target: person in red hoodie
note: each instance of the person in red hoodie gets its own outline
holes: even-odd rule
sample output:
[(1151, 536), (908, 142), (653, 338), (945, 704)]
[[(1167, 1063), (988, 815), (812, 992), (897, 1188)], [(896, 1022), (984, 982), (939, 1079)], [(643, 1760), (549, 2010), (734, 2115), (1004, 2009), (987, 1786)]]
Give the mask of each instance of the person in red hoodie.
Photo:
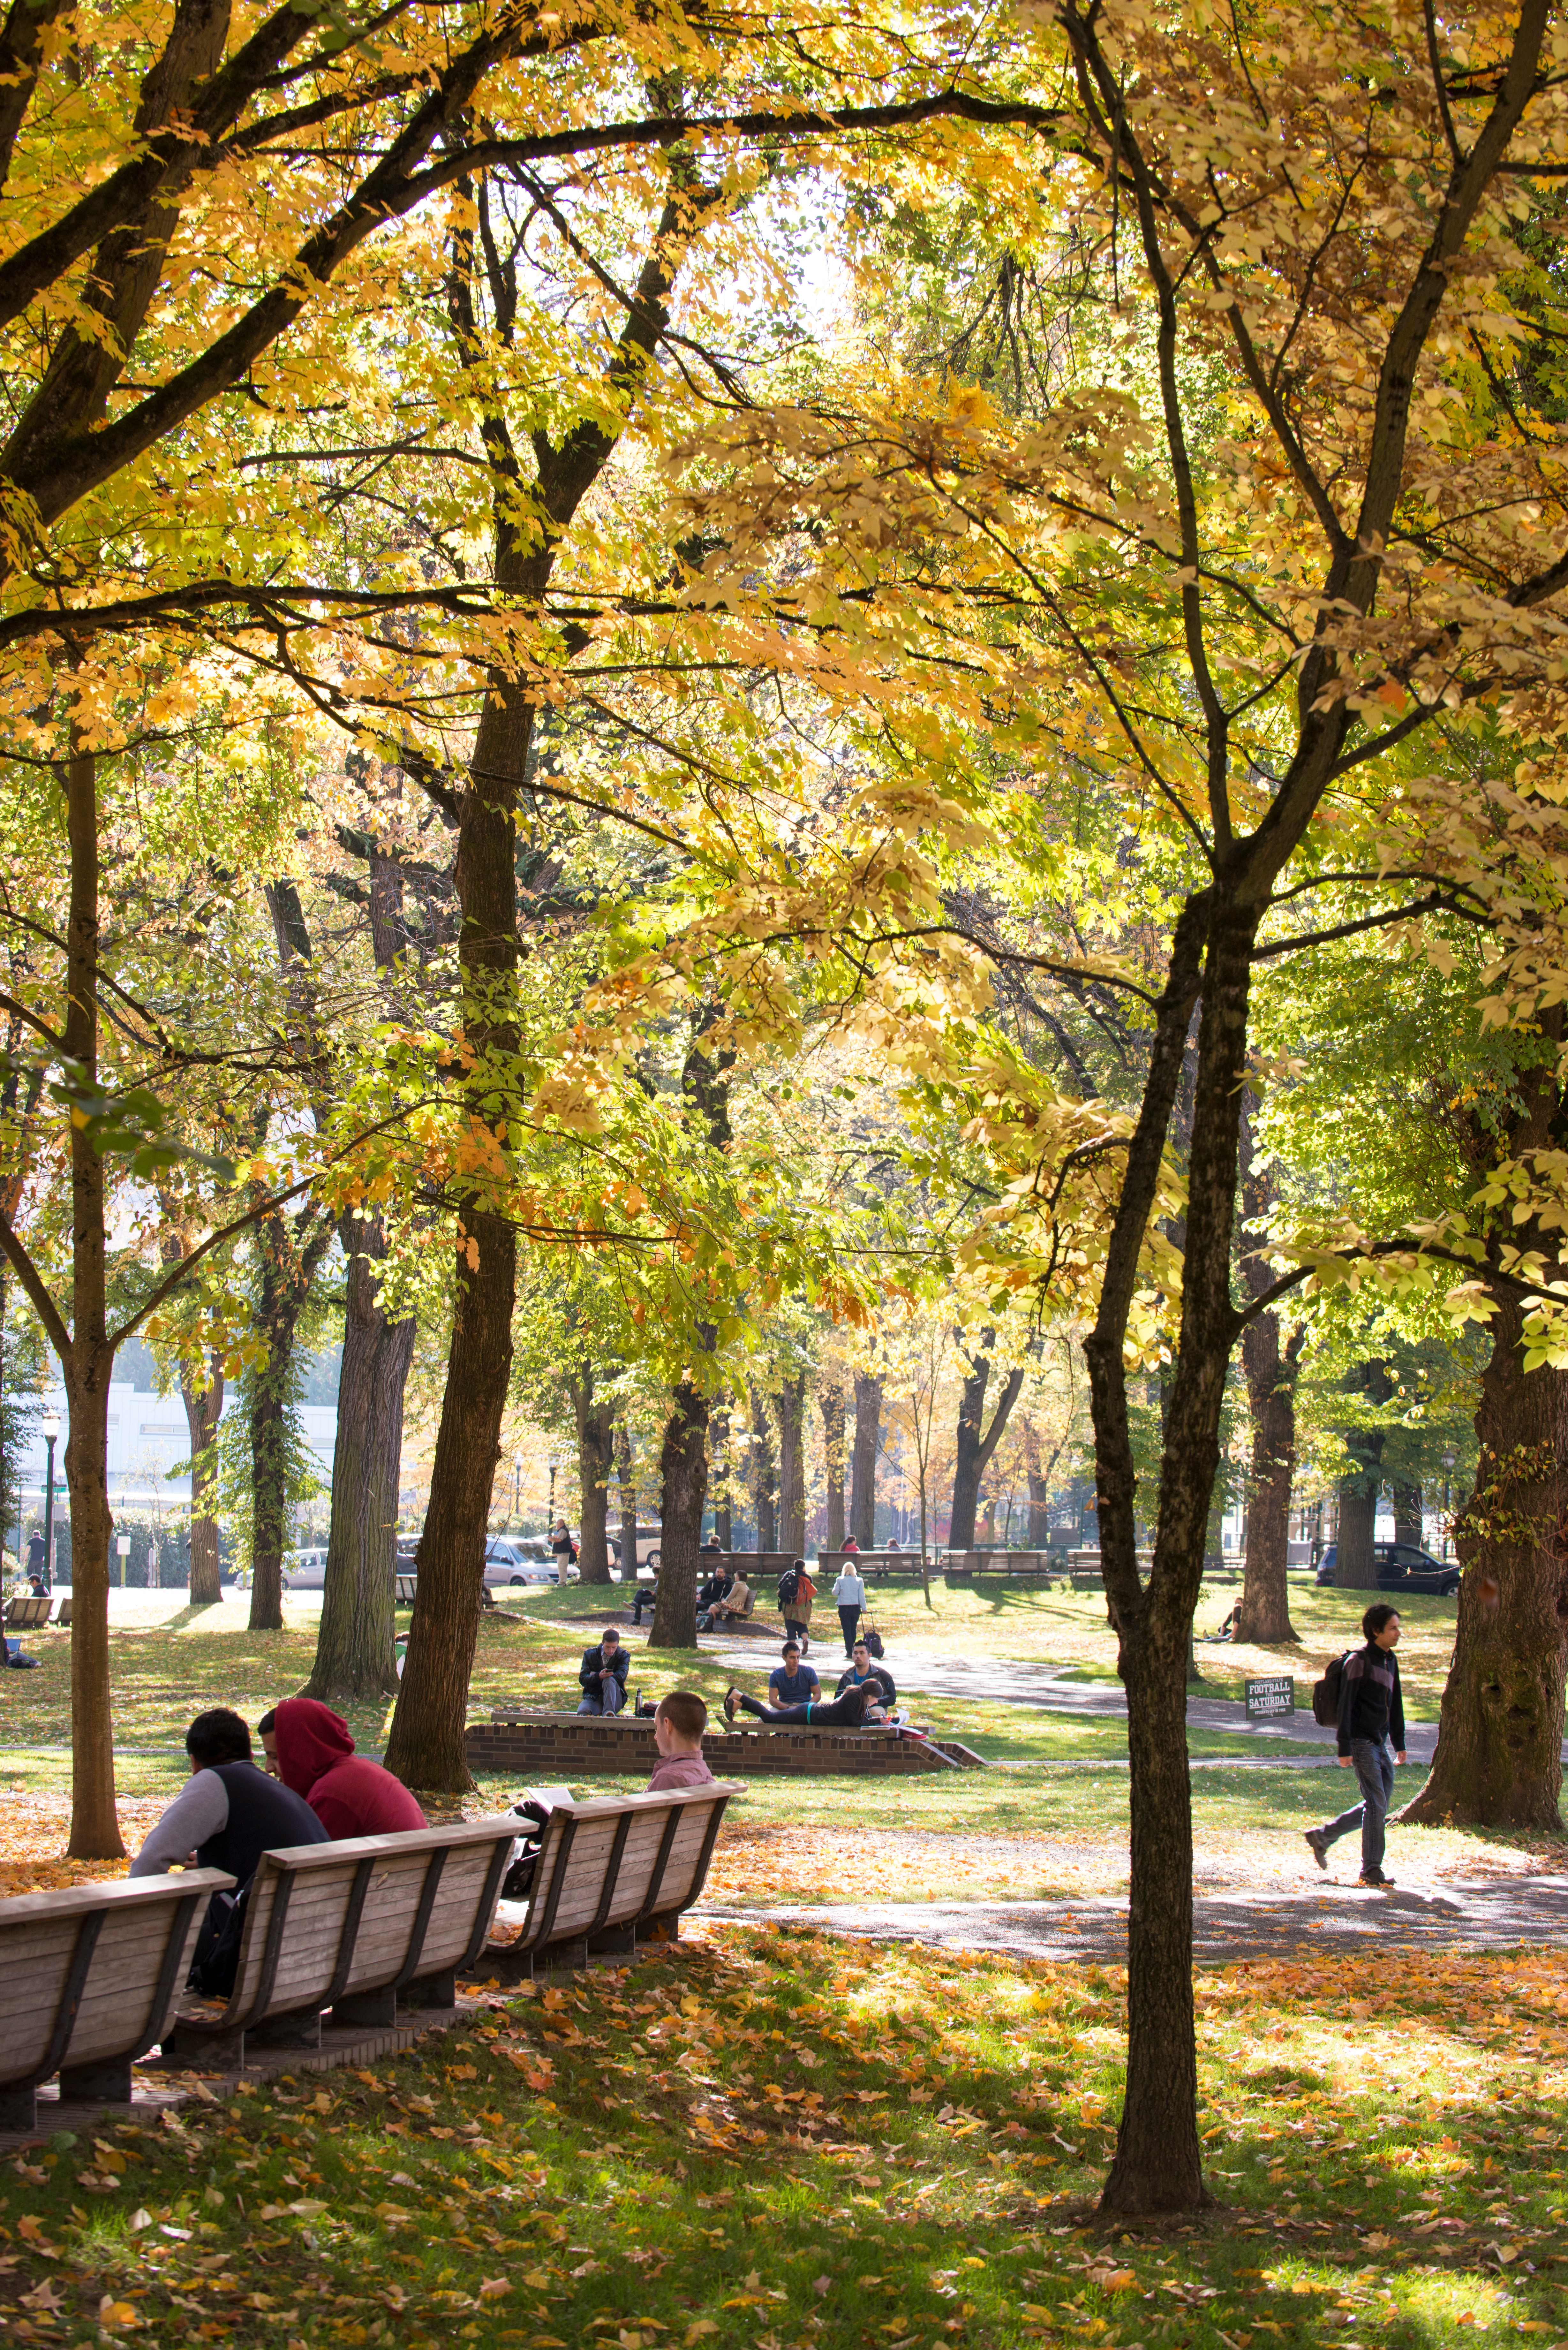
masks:
[(429, 1825), (421, 1807), (404, 1785), (382, 1766), (355, 1754), (355, 1742), (343, 1719), (322, 1702), (306, 1698), (285, 1700), (257, 1725), (270, 1768), (290, 1791), (303, 1796), (332, 1840), (425, 1828)]

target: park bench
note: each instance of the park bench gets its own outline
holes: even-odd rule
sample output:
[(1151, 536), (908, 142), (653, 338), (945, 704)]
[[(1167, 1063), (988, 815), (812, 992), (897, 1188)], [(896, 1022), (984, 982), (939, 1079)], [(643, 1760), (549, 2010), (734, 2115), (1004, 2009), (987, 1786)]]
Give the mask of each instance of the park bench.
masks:
[(52, 1602), (47, 1595), (16, 1595), (6, 1605), (4, 1621), (5, 1630), (16, 1632), (41, 1628), (48, 1624)]
[(816, 1575), (819, 1580), (835, 1575), (845, 1565), (854, 1568), (867, 1582), (910, 1581), (919, 1583), (922, 1578), (919, 1550), (869, 1549), (853, 1553), (824, 1548), (817, 1555)]
[(0, 2037), (0, 2130), (33, 2130), (37, 2086), (58, 2074), (60, 2098), (130, 2104), (132, 2064), (161, 2042), (185, 1982), (197, 1935), (211, 1896), (234, 1885), (232, 1876), (203, 1868), (185, 1873), (33, 1894), (0, 1900), (0, 1970), (5, 1983), (5, 2030)]
[(162, 2050), (171, 2064), (244, 2064), (247, 2045), (319, 2046), (322, 2012), (336, 2024), (381, 2028), (395, 2023), (398, 2006), (452, 2007), (457, 1972), (472, 1968), (489, 1935), (499, 1890), (518, 1830), (516, 1815), (510, 1814), (441, 1827), (275, 1849), (263, 1855), (252, 1882), (234, 1991), (221, 2015), (186, 2007)]
[(678, 1936), (680, 1916), (701, 1897), (720, 1825), (731, 1796), (741, 1791), (736, 1782), (719, 1781), (554, 1807), (539, 1847), (521, 1932), (512, 1944), (487, 1953), (485, 1962), (503, 1981), (516, 1981), (552, 1966), (582, 1966), (596, 1953), (631, 1953), (641, 1940), (667, 1941)]
[[(399, 1572), (395, 1575), (395, 1607), (411, 1608), (414, 1605), (418, 1579), (417, 1573)], [(481, 1612), (495, 1609), (497, 1603), (488, 1585), (481, 1584), (479, 1604)]]

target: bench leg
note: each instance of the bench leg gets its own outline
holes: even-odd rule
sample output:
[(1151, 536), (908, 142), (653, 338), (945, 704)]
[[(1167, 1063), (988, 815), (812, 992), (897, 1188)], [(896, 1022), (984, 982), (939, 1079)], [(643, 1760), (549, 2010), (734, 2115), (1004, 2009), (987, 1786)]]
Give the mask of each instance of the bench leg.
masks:
[(128, 2057), (61, 2069), (58, 2078), (61, 2102), (101, 2102), (130, 2105), (132, 2097), (131, 2065)]
[(36, 2102), (34, 2088), (29, 2085), (25, 2087), (8, 2086), (0, 2089), (0, 2130), (32, 2132), (36, 2126)]
[(222, 2069), (244, 2064), (244, 2034), (213, 2032), (178, 2021), (166, 2031), (161, 2047), (161, 2063), (175, 2069), (208, 2068)]
[(320, 2011), (313, 2006), (278, 2013), (248, 2029), (245, 2035), (247, 2044), (263, 2047), (318, 2048), (320, 2040)]
[(636, 1929), (637, 1947), (657, 1946), (679, 1940), (680, 1931), (680, 1913), (673, 1912), (640, 1922)]
[(621, 1926), (606, 1928), (589, 1936), (588, 1946), (590, 1952), (596, 1955), (631, 1953), (636, 1948), (636, 1928), (632, 1923)]
[(411, 1981), (401, 1995), (406, 2007), (417, 2009), (449, 2010), (456, 2005), (455, 1970), (450, 1969)]
[(580, 1970), (587, 1967), (588, 1960), (588, 1942), (585, 1935), (549, 1945), (535, 1954), (534, 1968), (535, 1975), (556, 1970)]
[(396, 2023), (396, 1993), (389, 1986), (379, 1990), (348, 1994), (335, 2003), (330, 2012), (333, 2025), (388, 2028)]

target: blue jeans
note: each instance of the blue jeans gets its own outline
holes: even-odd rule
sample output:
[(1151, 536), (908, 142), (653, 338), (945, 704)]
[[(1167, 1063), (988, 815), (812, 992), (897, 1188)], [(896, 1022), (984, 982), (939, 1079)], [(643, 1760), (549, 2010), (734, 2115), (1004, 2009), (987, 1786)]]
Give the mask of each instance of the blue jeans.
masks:
[(1362, 1840), (1362, 1875), (1370, 1877), (1380, 1877), (1385, 1852), (1386, 1817), (1394, 1791), (1395, 1765), (1386, 1742), (1377, 1742), (1366, 1739), (1351, 1740), (1351, 1757), (1362, 1799), (1318, 1831), (1325, 1846), (1360, 1826)]
[(608, 1683), (602, 1685), (603, 1697), (597, 1689), (585, 1692), (576, 1711), (580, 1715), (617, 1714), (626, 1704), (626, 1690), (623, 1684), (612, 1679)]

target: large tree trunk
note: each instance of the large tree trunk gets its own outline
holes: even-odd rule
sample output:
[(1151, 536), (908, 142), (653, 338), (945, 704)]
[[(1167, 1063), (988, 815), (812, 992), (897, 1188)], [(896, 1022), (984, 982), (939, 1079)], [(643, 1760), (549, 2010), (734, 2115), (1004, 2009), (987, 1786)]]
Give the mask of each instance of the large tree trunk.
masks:
[(610, 1581), (607, 1534), (607, 1487), (614, 1450), (614, 1421), (611, 1405), (595, 1396), (592, 1367), (585, 1361), (566, 1381), (574, 1410), (579, 1475), (579, 1573), (583, 1585), (607, 1586)]
[(778, 1549), (775, 1500), (777, 1482), (772, 1431), (765, 1397), (754, 1384), (750, 1390), (752, 1437), (750, 1458), (753, 1507), (757, 1551), (765, 1553)]
[(254, 1377), (249, 1405), (249, 1437), (253, 1486), (252, 1577), (249, 1629), (282, 1629), (282, 1557), (287, 1534), (289, 1396), (299, 1319), (316, 1274), (334, 1234), (332, 1219), (307, 1204), (292, 1216), (281, 1212), (265, 1215), (255, 1226), (260, 1271), (257, 1326), (267, 1345), (267, 1358)]
[(981, 1482), (1023, 1387), (1025, 1374), (1022, 1367), (1012, 1371), (996, 1405), (990, 1429), (982, 1432), (984, 1400), (992, 1367), (991, 1351), (995, 1333), (988, 1328), (981, 1333), (979, 1349), (970, 1359), (971, 1371), (961, 1392), (957, 1430), (953, 1492), (949, 1537), (949, 1550), (963, 1551), (974, 1547), (976, 1513)]
[(1359, 1475), (1343, 1481), (1338, 1490), (1338, 1528), (1334, 1586), (1341, 1589), (1374, 1591), (1377, 1588), (1374, 1551), (1374, 1529), (1380, 1483)]
[[(86, 1127), (72, 1119), (71, 1129), (72, 1325), (69, 1346), (60, 1351), (70, 1419), (64, 1461), (69, 1501), (72, 1554), (71, 1675), (73, 1802), (69, 1857), (115, 1860), (124, 1854), (116, 1812), (108, 1613), (109, 1544), (113, 1527), (107, 1490), (107, 1430), (113, 1351), (107, 1343), (107, 1239), (103, 1160)], [(96, 757), (75, 745), (65, 774), (71, 869), (65, 1049), (88, 1087), (96, 1084), (99, 1061), (99, 854)]]
[(1043, 1552), (1049, 1546), (1049, 1482), (1042, 1459), (1037, 1428), (1031, 1420), (1025, 1429), (1025, 1466), (1029, 1492), (1028, 1548)]
[(368, 1699), (396, 1691), (395, 1628), (396, 1544), (405, 1393), (418, 1326), (411, 1315), (388, 1321), (376, 1271), (389, 1253), (381, 1219), (347, 1214), (338, 1232), (347, 1260), (345, 1333), (339, 1385), (328, 1544), (321, 1620), (313, 1670), (300, 1694), (324, 1700)]
[(649, 1648), (691, 1650), (696, 1648), (696, 1607), (701, 1523), (707, 1480), (706, 1438), (709, 1411), (707, 1401), (689, 1378), (675, 1388), (661, 1450), (661, 1559)]
[(1242, 1350), (1252, 1418), (1251, 1482), (1246, 1524), (1243, 1583), (1236, 1638), (1261, 1644), (1293, 1643), (1297, 1638), (1290, 1620), (1287, 1571), (1289, 1514), (1295, 1461), (1295, 1379), (1302, 1339), (1298, 1330), (1282, 1353), (1278, 1315), (1271, 1312), (1260, 1315), (1243, 1331)]
[(804, 1371), (783, 1378), (779, 1399), (780, 1440), (780, 1548), (796, 1556), (804, 1553), (805, 1538), (805, 1375)]
[(725, 1407), (713, 1411), (711, 1423), (711, 1449), (722, 1452), (724, 1460), (724, 1474), (721, 1484), (715, 1489), (713, 1503), (714, 1533), (722, 1550), (727, 1551), (732, 1548), (731, 1486), (732, 1459), (730, 1449), (731, 1422), (729, 1409)]
[(1555, 1368), (1522, 1369), (1521, 1312), (1516, 1300), (1504, 1296), (1492, 1321), (1492, 1352), (1482, 1380), (1476, 1426), (1480, 1447), (1475, 1492), (1455, 1524), (1456, 1549), (1463, 1566), (1455, 1649), (1442, 1700), (1438, 1743), (1429, 1777), (1401, 1816), (1407, 1821), (1559, 1831), (1565, 1670), (1568, 1655), (1568, 1563), (1561, 1541), (1568, 1494), (1568, 1375)]
[(857, 1370), (854, 1386), (855, 1409), (848, 1533), (863, 1550), (875, 1546), (876, 1473), (883, 1395), (882, 1378)]
[(225, 1381), (220, 1355), (214, 1350), (208, 1358), (206, 1385), (197, 1387), (194, 1367), (186, 1362), (181, 1367), (181, 1391), (186, 1415), (191, 1468), (191, 1501), (189, 1601), (193, 1607), (217, 1604), (222, 1600), (221, 1553), (218, 1524), (211, 1505), (217, 1483), (216, 1439), (224, 1397)]
[(824, 1425), (826, 1471), (826, 1544), (830, 1552), (842, 1549), (846, 1528), (845, 1489), (845, 1441), (846, 1419), (845, 1391), (841, 1380), (834, 1378), (825, 1383), (818, 1397)]

